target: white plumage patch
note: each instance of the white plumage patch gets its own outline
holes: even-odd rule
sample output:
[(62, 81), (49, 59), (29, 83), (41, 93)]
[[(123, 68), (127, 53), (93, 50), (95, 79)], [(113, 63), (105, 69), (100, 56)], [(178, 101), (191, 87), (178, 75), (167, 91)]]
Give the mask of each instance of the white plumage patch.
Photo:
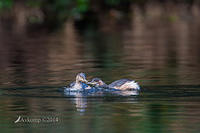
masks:
[(122, 90), (130, 89), (134, 89), (139, 90), (140, 88), (137, 82), (133, 81), (129, 81), (131, 82), (127, 82), (120, 87), (118, 88)]

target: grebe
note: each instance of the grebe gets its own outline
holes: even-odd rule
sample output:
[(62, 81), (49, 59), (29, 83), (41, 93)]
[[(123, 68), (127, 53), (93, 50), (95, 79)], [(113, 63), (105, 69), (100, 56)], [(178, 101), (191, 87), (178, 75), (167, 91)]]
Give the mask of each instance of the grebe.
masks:
[(76, 77), (76, 81), (71, 83), (69, 86), (69, 88), (67, 88), (66, 86), (65, 91), (82, 91), (86, 89), (90, 89), (91, 88), (88, 84), (87, 86), (88, 81), (86, 79), (85, 73), (78, 73)]
[(140, 90), (140, 87), (137, 82), (133, 81), (135, 80), (123, 79), (117, 80), (108, 85), (105, 83), (99, 78), (93, 78), (91, 82), (88, 82), (88, 84), (91, 84), (96, 86), (94, 87), (107, 88), (111, 88), (121, 90), (132, 90), (130, 89), (136, 90)]

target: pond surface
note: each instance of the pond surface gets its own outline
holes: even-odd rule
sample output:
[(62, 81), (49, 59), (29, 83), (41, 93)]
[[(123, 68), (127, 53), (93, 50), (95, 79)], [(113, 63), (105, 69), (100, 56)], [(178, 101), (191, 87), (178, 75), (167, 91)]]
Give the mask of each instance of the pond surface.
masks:
[[(191, 12), (183, 13), (176, 11), (167, 13), (167, 17), (163, 19), (161, 8), (157, 7), (153, 7), (147, 8), (145, 13), (138, 8), (134, 7), (132, 15), (126, 20), (122, 20), (110, 17), (107, 21), (99, 21), (98, 28), (86, 27), (80, 29), (75, 26), (72, 20), (68, 20), (66, 24), (62, 29), (55, 32), (48, 33), (44, 31), (32, 32), (25, 31), (23, 25), (14, 25), (9, 27), (7, 23), (1, 23), (0, 34), (0, 112), (0, 132), (68, 132), (72, 133), (89, 132), (109, 133), (128, 132), (142, 132), (146, 133), (173, 132), (183, 133), (194, 132), (200, 132), (200, 66), (200, 29), (199, 17)], [(127, 78), (135, 80), (140, 84), (141, 90), (137, 95), (131, 96), (110, 96), (92, 97), (73, 97), (67, 96), (58, 90), (59, 88), (66, 85), (75, 80), (75, 77), (78, 72), (85, 72), (89, 81), (95, 77), (99, 77), (107, 83), (123, 78)], [(14, 123), (20, 117), (21, 121)], [(35, 119), (44, 120), (39, 122)], [(155, 14), (158, 10), (161, 13)], [(27, 120), (23, 122), (22, 119)], [(32, 120), (31, 122), (26, 119)]]

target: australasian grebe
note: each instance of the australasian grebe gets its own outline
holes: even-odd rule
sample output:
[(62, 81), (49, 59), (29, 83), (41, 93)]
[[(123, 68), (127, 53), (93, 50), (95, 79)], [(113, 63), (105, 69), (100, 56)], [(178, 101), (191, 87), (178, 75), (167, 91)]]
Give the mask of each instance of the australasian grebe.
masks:
[(88, 81), (86, 79), (85, 73), (78, 73), (76, 77), (76, 81), (71, 83), (69, 86), (69, 88), (64, 89), (67, 91), (82, 91), (86, 89), (90, 89), (91, 88), (88, 84), (87, 86)]
[(97, 86), (95, 87), (108, 88), (112, 88), (120, 90), (127, 90), (131, 89), (129, 90), (133, 89), (136, 90), (140, 90), (140, 87), (137, 82), (133, 81), (135, 80), (123, 79), (117, 80), (108, 85), (105, 83), (99, 78), (93, 78), (91, 82), (88, 82), (88, 84), (91, 84)]

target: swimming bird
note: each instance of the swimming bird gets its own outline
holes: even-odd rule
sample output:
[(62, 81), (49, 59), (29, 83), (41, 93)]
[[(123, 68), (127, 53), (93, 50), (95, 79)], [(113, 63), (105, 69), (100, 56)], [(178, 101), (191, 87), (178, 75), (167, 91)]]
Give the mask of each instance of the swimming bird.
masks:
[(82, 91), (86, 89), (90, 89), (91, 88), (88, 84), (87, 86), (88, 80), (87, 82), (85, 73), (78, 73), (76, 77), (76, 81), (71, 83), (69, 86), (69, 88), (67, 87), (66, 86), (65, 91)]
[(96, 86), (94, 87), (107, 88), (111, 88), (121, 90), (140, 90), (140, 85), (139, 87), (138, 83), (133, 80), (127, 79), (123, 79), (117, 80), (108, 85), (105, 83), (99, 78), (93, 78), (90, 83), (89, 81), (88, 84), (91, 84)]

